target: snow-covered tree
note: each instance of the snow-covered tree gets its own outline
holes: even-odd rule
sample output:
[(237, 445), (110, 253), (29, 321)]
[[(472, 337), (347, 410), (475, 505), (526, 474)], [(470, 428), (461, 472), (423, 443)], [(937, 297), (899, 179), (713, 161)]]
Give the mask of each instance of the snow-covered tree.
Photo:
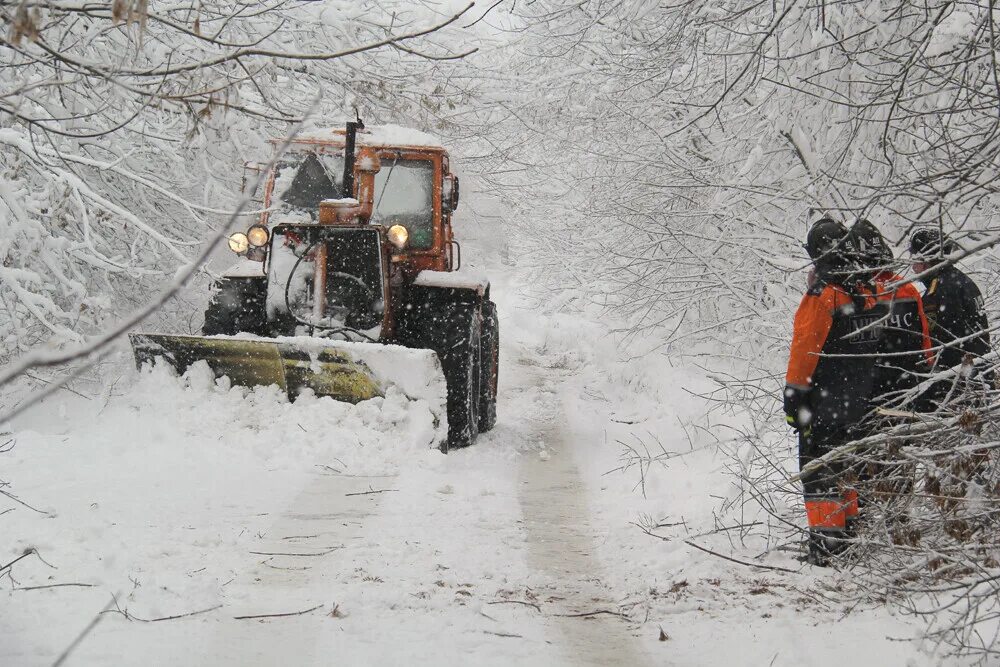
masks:
[(285, 0), (163, 3), (131, 0), (85, 3), (0, 1), (0, 144), (0, 360), (9, 360), (45, 341), (52, 345), (82, 341), (123, 311), (142, 303), (191, 258), (210, 230), (224, 222), (238, 197), (242, 161), (267, 159), (270, 149), (265, 140), (285, 133), (312, 108), (310, 123), (324, 126), (361, 112), (374, 122), (403, 118), (429, 120), (456, 86), (437, 80), (436, 68), (464, 55), (454, 39), (437, 38), (438, 31), (452, 28), (471, 5), (422, 2), (289, 2)]

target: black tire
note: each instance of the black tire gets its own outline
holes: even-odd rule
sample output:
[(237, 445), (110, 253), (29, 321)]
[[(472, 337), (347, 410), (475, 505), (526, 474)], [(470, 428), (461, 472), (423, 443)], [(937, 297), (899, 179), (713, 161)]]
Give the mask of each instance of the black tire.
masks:
[(266, 281), (262, 278), (223, 278), (214, 285), (216, 289), (206, 310), (202, 331), (203, 335), (233, 335), (243, 332), (265, 336), (267, 327), (265, 306), (266, 292)]
[(438, 350), (447, 384), (447, 410), (449, 427), (447, 449), (465, 447), (474, 443), (479, 432), (479, 424), (482, 320), (479, 309), (471, 306), (455, 306), (449, 315), (443, 343)]
[(491, 300), (483, 303), (482, 312), (483, 321), (481, 343), (481, 373), (479, 411), (479, 433), (489, 432), (495, 425), (497, 417), (497, 394), (499, 371), (499, 323), (495, 304)]

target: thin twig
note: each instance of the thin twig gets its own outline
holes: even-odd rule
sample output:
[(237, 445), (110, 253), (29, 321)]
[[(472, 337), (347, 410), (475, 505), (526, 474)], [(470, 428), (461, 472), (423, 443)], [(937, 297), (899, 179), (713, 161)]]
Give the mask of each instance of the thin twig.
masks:
[(525, 601), (517, 600), (501, 600), (497, 601), (491, 601), (487, 603), (491, 605), (498, 604), (519, 604), (532, 607), (537, 610), (535, 611), (541, 612), (540, 606), (534, 603)]
[(576, 618), (591, 617), (604, 614), (615, 616), (628, 620), (628, 618), (624, 613), (607, 610), (596, 610), (590, 612), (566, 614), (554, 614), (554, 616), (563, 617)]
[[(74, 394), (87, 400), (92, 400), (90, 397), (78, 391), (73, 389), (66, 385), (61, 385), (57, 387)], [(25, 372), (25, 375), (31, 379), (49, 386), (52, 381), (37, 376), (29, 372)]]
[(794, 570), (777, 566), (762, 565), (741, 560), (727, 556), (698, 545), (691, 541), (685, 539), (684, 543), (699, 550), (731, 562), (754, 568), (785, 572), (795, 574), (799, 573)]
[[(220, 604), (213, 607), (196, 611), (175, 615), (150, 619), (145, 622), (155, 622), (173, 620), (197, 615), (207, 613), (219, 609), (224, 605)], [(140, 621), (145, 619), (136, 619)]]
[(37, 590), (61, 587), (94, 587), (94, 584), (80, 583), (60, 583), (56, 584), (22, 587), (16, 587), (12, 590), (24, 591)]
[(21, 500), (14, 495), (0, 489), (0, 494), (5, 496), (31, 510), (43, 515), (49, 516), (49, 513), (38, 509)]
[(270, 552), (250, 551), (249, 553), (254, 555), (277, 556), (306, 557), (314, 557), (323, 556), (333, 552), (333, 551), (344, 548), (343, 546), (335, 546), (319, 552), (313, 553), (302, 553), (280, 552)]
[(365, 495), (378, 494), (388, 492), (392, 492), (399, 491), (396, 489), (382, 489), (378, 490), (371, 490), (364, 492), (360, 492), (348, 493), (344, 496), (358, 496)]
[(98, 613), (71, 644), (62, 653), (53, 664), (53, 667), (60, 667), (65, 661), (71, 653), (95, 627), (102, 619), (104, 613), (117, 606), (117, 601), (113, 595), (111, 600), (102, 611)]
[(233, 619), (240, 620), (267, 618), (289, 617), (303, 615), (314, 611), (324, 606), (323, 603), (314, 607), (302, 611), (285, 613), (266, 614), (235, 616)]
[(0, 566), (0, 572), (7, 570), (14, 564), (30, 555), (38, 553), (33, 547), (29, 547), (18, 557), (4, 565)]

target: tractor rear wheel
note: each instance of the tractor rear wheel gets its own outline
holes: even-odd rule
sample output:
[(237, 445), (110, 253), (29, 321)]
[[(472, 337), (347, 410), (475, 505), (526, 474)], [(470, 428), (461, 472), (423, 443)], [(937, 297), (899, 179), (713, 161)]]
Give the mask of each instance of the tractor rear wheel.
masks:
[(448, 448), (466, 447), (474, 442), (479, 432), (482, 321), (479, 309), (471, 306), (456, 306), (449, 315), (443, 343), (438, 350), (447, 384), (447, 408), (449, 429), (448, 438)]
[(479, 420), (479, 432), (483, 433), (492, 429), (496, 423), (497, 415), (497, 395), (499, 368), (499, 325), (496, 306), (492, 301), (484, 301), (482, 309), (483, 323), (481, 341), (481, 370)]

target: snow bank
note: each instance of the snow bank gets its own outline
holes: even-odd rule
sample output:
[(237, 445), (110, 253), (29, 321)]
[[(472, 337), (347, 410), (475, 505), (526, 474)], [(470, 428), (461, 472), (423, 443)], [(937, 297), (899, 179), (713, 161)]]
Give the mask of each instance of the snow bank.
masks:
[[(39, 511), (5, 500), (0, 509), (5, 538), (0, 546), (0, 563), (8, 563), (31, 546), (53, 567), (32, 556), (16, 563), (0, 597), (0, 628), (7, 640), (0, 643), (0, 664), (48, 665), (110, 599), (112, 592), (135, 617), (150, 619), (249, 600), (267, 608), (272, 604), (255, 589), (236, 589), (229, 582), (262, 560), (260, 543), (277, 514), (318, 476), (389, 474), (420, 467), (443, 455), (429, 447), (439, 428), (426, 402), (409, 400), (398, 388), (388, 388), (386, 396), (352, 405), (306, 395), (291, 403), (276, 387), (230, 387), (201, 363), (180, 378), (161, 365), (117, 380), (111, 375), (103, 397), (84, 398), (62, 392), (19, 418), (6, 438), (14, 446), (0, 458), (5, 488)], [(115, 613), (105, 619), (101, 630), (137, 628)], [(79, 664), (104, 664), (120, 661), (117, 654)], [(15, 589), (56, 584), (74, 586), (35, 590)], [(144, 642), (140, 635), (130, 646), (137, 650)]]
[(206, 363), (199, 362), (180, 378), (165, 364), (144, 369), (126, 397), (109, 405), (110, 415), (91, 424), (77, 425), (99, 435), (106, 430), (116, 433), (132, 430), (145, 435), (132, 443), (138, 446), (154, 446), (158, 442), (170, 442), (180, 453), (188, 449), (190, 441), (207, 439), (227, 451), (245, 450), (271, 469), (301, 470), (338, 460), (334, 467), (353, 474), (383, 474), (396, 472), (402, 458), (436, 444), (440, 427), (428, 401), (407, 396), (397, 385), (387, 385), (384, 395), (353, 405), (305, 392), (293, 402), (276, 386), (250, 388), (230, 385), (228, 378), (216, 379)]

